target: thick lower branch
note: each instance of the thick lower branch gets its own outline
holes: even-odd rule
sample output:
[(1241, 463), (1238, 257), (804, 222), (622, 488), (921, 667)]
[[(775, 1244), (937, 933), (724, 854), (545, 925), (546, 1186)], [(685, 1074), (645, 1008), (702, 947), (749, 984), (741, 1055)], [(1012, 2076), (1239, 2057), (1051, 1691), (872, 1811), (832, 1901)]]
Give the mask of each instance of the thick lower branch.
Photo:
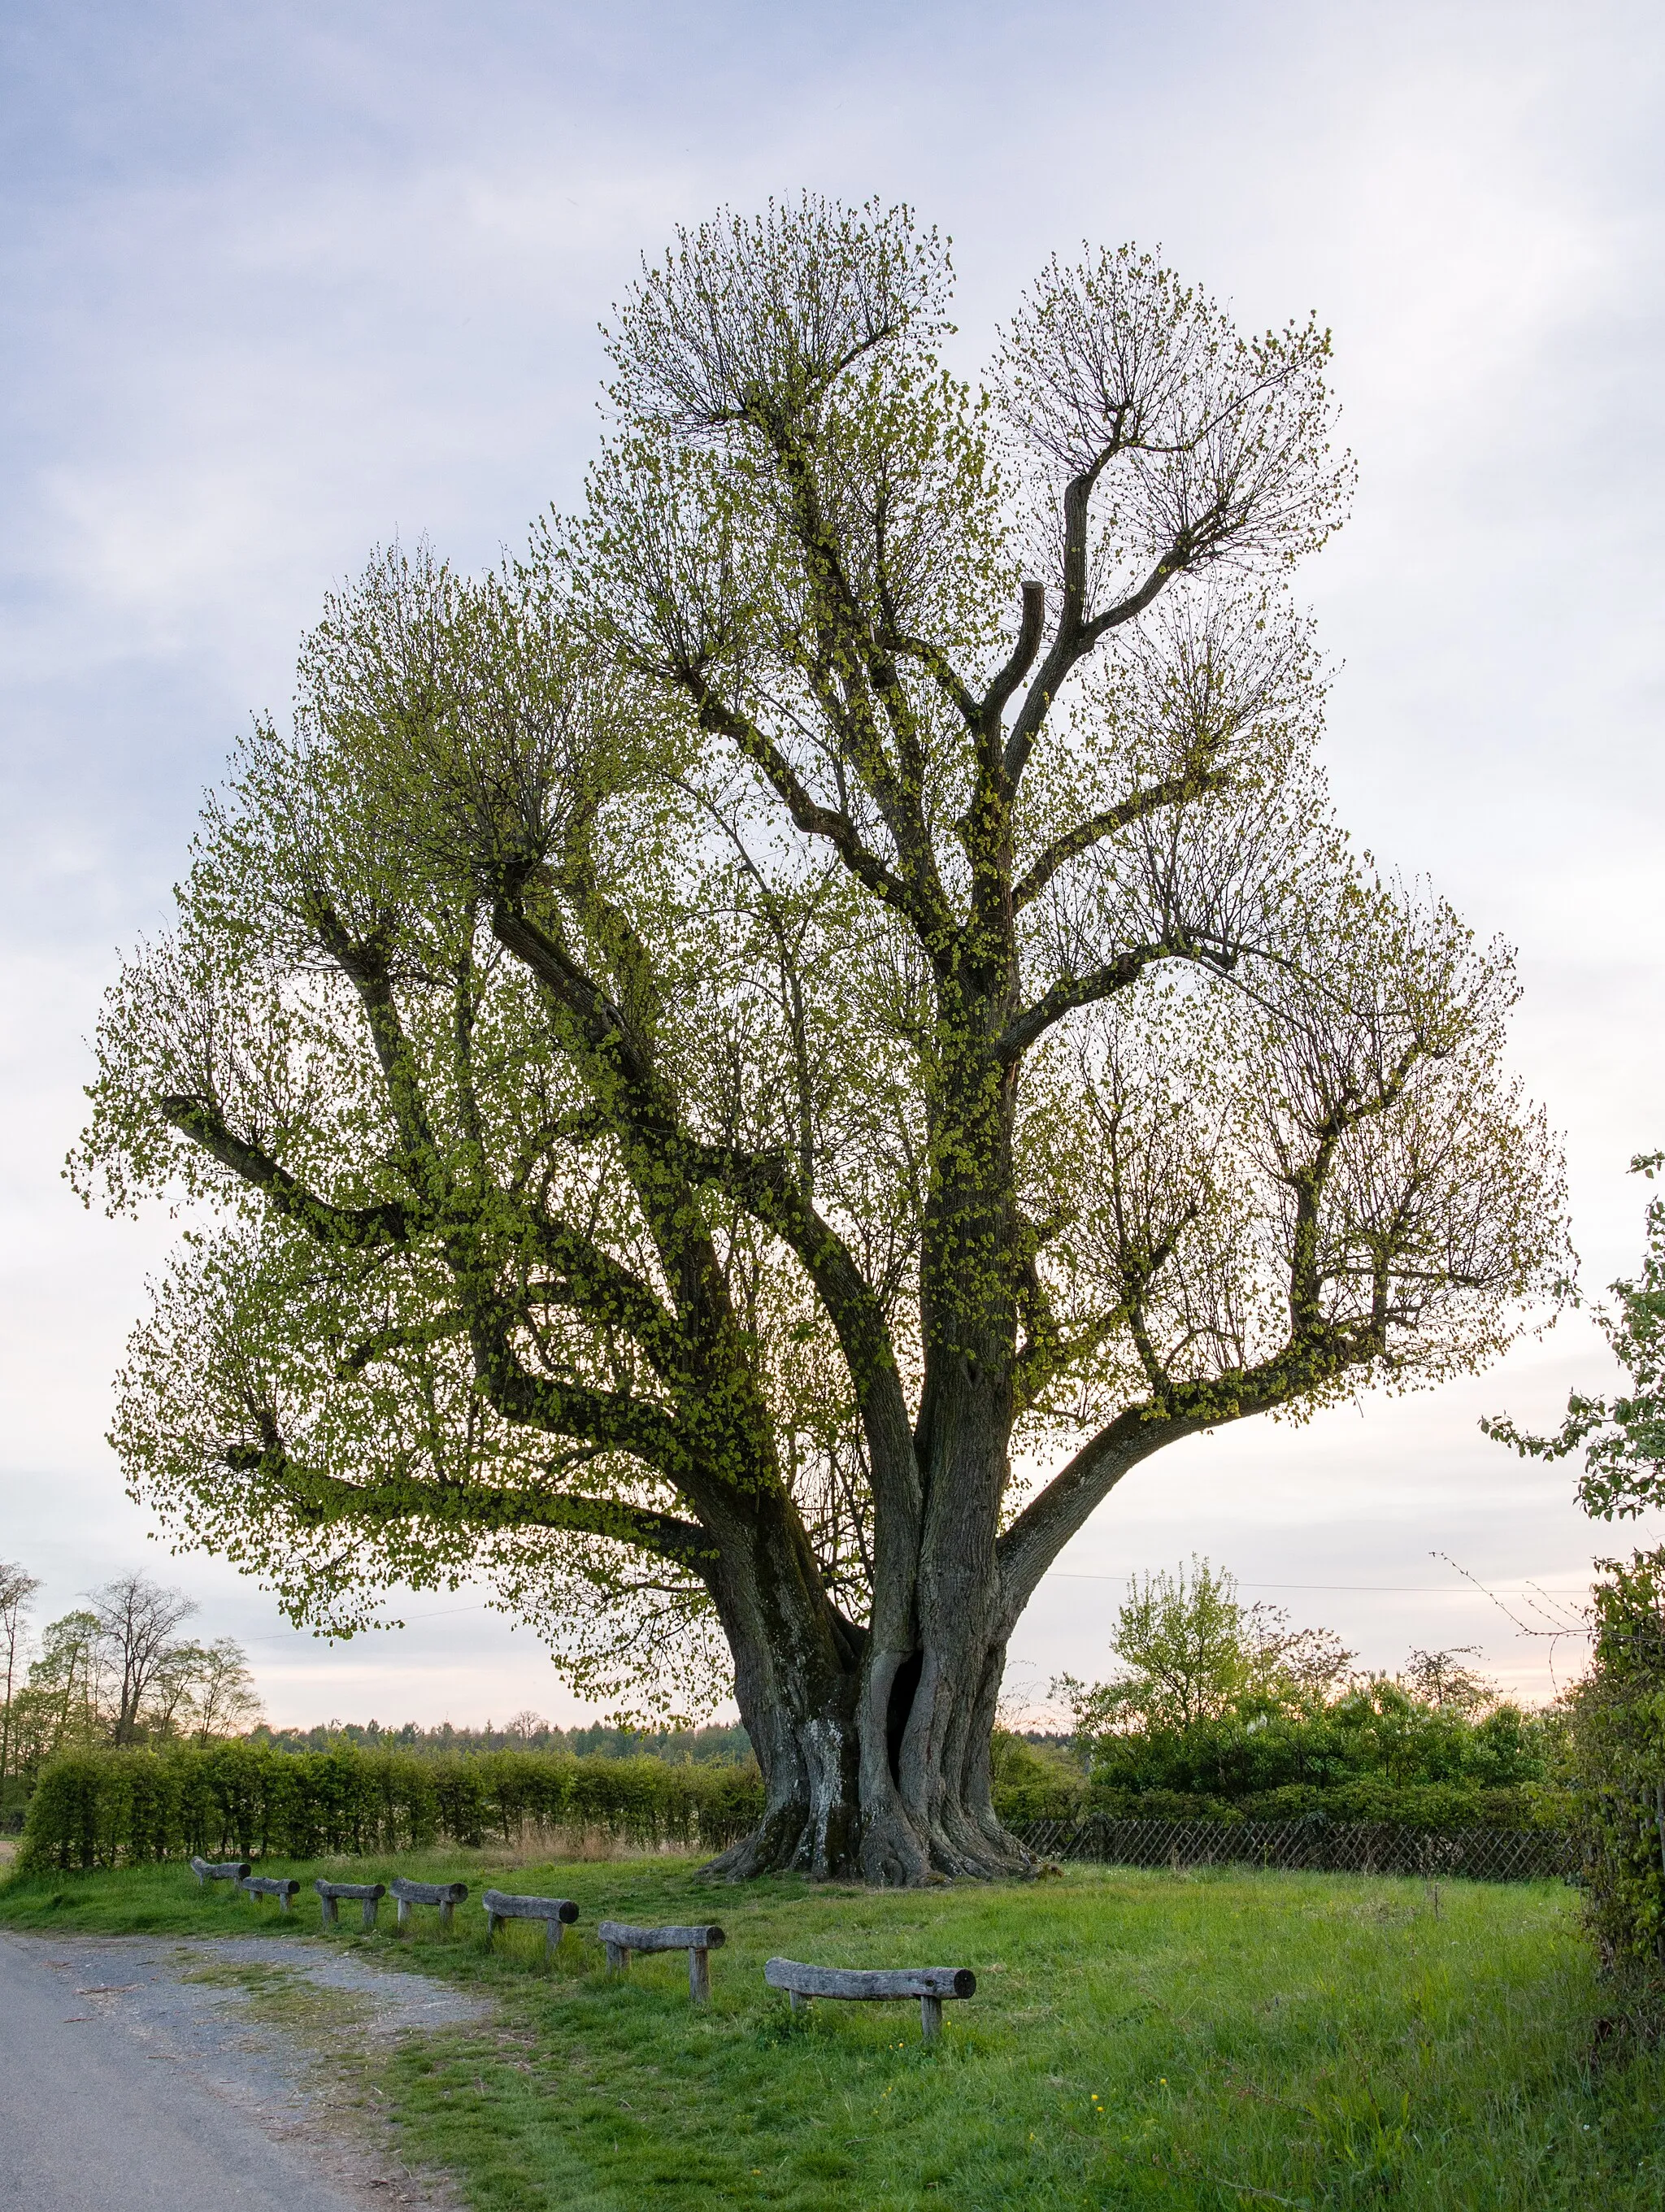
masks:
[(277, 1212), (327, 1243), (355, 1249), (406, 1244), (424, 1224), (423, 1217), (410, 1206), (395, 1200), (363, 1207), (341, 1206), (311, 1192), (260, 1147), (235, 1136), (214, 1105), (199, 1098), (170, 1097), (158, 1102), (161, 1115), (252, 1187), (261, 1190)]
[(235, 1472), (253, 1474), (282, 1491), (295, 1517), (313, 1527), (353, 1521), (393, 1522), (417, 1516), (487, 1534), (526, 1528), (591, 1534), (617, 1541), (687, 1567), (704, 1577), (713, 1555), (712, 1540), (699, 1524), (624, 1502), (540, 1488), (515, 1488), (404, 1477), (362, 1484), (299, 1469), (280, 1445), (228, 1447), (224, 1462)]

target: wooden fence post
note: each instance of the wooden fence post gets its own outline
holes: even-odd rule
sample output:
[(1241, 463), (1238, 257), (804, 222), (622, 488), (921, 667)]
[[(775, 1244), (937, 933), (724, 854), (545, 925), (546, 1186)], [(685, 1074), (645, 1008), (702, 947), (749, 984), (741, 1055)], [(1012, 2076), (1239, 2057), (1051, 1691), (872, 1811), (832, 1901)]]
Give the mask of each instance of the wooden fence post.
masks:
[(609, 1971), (622, 1972), (627, 1969), (631, 1951), (661, 1952), (682, 1949), (688, 1953), (690, 2000), (697, 2007), (708, 2003), (710, 1997), (708, 1952), (726, 1943), (726, 1931), (716, 1924), (676, 1925), (649, 1928), (605, 1921), (599, 1924), (598, 1934), (605, 1944)]
[(922, 2031), (927, 2043), (940, 2036), (944, 2000), (969, 1998), (975, 1992), (976, 1975), (968, 1968), (934, 1968), (856, 1970), (825, 1967), (777, 1958), (768, 1960), (764, 1971), (767, 1984), (787, 1991), (793, 2011), (799, 2011), (819, 1996), (860, 2002), (917, 1998), (921, 2003)]
[(481, 1899), (488, 1917), (488, 1940), (494, 1938), (500, 1925), (508, 1919), (519, 1918), (542, 1922), (545, 1929), (545, 1954), (553, 1953), (566, 1929), (580, 1917), (580, 1907), (574, 1900), (507, 1893), (487, 1888)]
[(441, 1928), (449, 1932), (453, 1924), (454, 1905), (469, 1896), (469, 1886), (465, 1883), (424, 1884), (398, 1876), (388, 1886), (398, 1904), (398, 1924), (401, 1931), (409, 1926), (411, 1906), (420, 1904), (439, 1908)]

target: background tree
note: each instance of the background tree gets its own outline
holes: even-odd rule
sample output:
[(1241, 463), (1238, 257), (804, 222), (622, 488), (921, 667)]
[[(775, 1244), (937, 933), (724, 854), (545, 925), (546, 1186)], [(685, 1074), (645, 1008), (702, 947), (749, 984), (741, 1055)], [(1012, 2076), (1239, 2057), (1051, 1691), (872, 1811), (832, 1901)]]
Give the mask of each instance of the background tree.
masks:
[(189, 1640), (169, 1644), (154, 1671), (134, 1735), (148, 1741), (174, 1740), (190, 1732), (197, 1680), (208, 1655), (204, 1647)]
[(4, 1666), (4, 1696), (0, 1703), (0, 1809), (3, 1808), (8, 1781), (15, 1771), (18, 1735), (12, 1702), (22, 1685), (22, 1664), (28, 1648), (28, 1601), (39, 1588), (39, 1578), (9, 1559), (0, 1559), (0, 1666)]
[(114, 1433), (133, 1486), (183, 1533), (273, 1578), (294, 1616), (349, 1632), (391, 1585), (483, 1575), (549, 1635), (580, 1689), (678, 1702), (732, 1684), (768, 1785), (763, 1823), (724, 1863), (909, 1881), (1022, 1863), (989, 1799), (989, 1741), (1008, 1637), (1055, 1555), (1133, 1465), (1218, 1423), (1439, 1379), (1493, 1356), (1559, 1265), (1556, 1148), (1499, 1068), (1510, 969), (1431, 895), (1395, 888), (1349, 853), (1312, 762), (1322, 687), (1282, 580), (1340, 519), (1350, 468), (1332, 449), (1325, 335), (1313, 324), (1246, 337), (1204, 296), (1131, 247), (1043, 270), (977, 388), (947, 370), (948, 254), (904, 212), (804, 203), (684, 234), (615, 314), (611, 427), (578, 517), (546, 522), (523, 561), (471, 584), (424, 552), (380, 556), (307, 641), (292, 731), (259, 725), (206, 814), (173, 935), (130, 960), (107, 1002), (80, 1178), (118, 1208), (166, 1188), (224, 1224), (190, 1232), (131, 1346)]
[(1412, 1694), (1437, 1710), (1477, 1715), (1498, 1701), (1496, 1683), (1463, 1662), (1481, 1656), (1480, 1646), (1472, 1645), (1431, 1651), (1413, 1648), (1400, 1680)]
[[(1656, 2039), (1665, 2027), (1665, 1547), (1632, 1550), (1629, 1561), (1599, 1559), (1588, 1620), (1593, 1639), (1589, 1669), (1566, 1695), (1559, 1779), (1565, 1789), (1565, 1819), (1580, 1849), (1584, 1928), (1637, 2025)], [(1481, 1423), (1482, 1430), (1525, 1455), (1551, 1461), (1583, 1455), (1577, 1495), (1586, 1512), (1599, 1520), (1633, 1519), (1665, 1504), (1665, 1199), (1656, 1196), (1647, 1204), (1642, 1273), (1609, 1286), (1616, 1304), (1595, 1316), (1629, 1386), (1611, 1397), (1572, 1391), (1560, 1430), (1547, 1437), (1524, 1431), (1506, 1414)], [(1665, 1165), (1665, 1152), (1635, 1156), (1631, 1170), (1651, 1181)]]
[(1243, 1605), (1234, 1577), (1195, 1557), (1189, 1566), (1135, 1577), (1118, 1612), (1111, 1644), (1123, 1672), (1109, 1682), (1091, 1686), (1065, 1675), (1053, 1687), (1068, 1704), (1077, 1739), (1086, 1742), (1121, 1728), (1178, 1731), (1229, 1713), (1293, 1708), (1322, 1702), (1344, 1680), (1355, 1655), (1328, 1629), (1293, 1631), (1281, 1607)]
[(88, 1609), (79, 1609), (46, 1625), (40, 1636), (39, 1652), (29, 1666), (27, 1683), (13, 1701), (14, 1747), (19, 1770), (32, 1776), (44, 1759), (67, 1747), (89, 1745), (106, 1739), (112, 1717), (109, 1676), (98, 1617)]
[(178, 1697), (185, 1693), (194, 1649), (173, 1644), (173, 1631), (198, 1608), (182, 1591), (161, 1587), (143, 1573), (134, 1572), (117, 1578), (90, 1593), (91, 1608), (112, 1687), (112, 1741), (120, 1745), (137, 1740), (143, 1708), (156, 1691), (178, 1678)]
[(189, 1683), (187, 1710), (191, 1732), (197, 1743), (205, 1744), (246, 1732), (259, 1722), (264, 1709), (244, 1649), (233, 1638), (222, 1636), (206, 1646), (195, 1647), (197, 1656)]
[(0, 1664), (3, 1668), (3, 1703), (0, 1705), (0, 1791), (13, 1770), (13, 1698), (21, 1684), (20, 1671), (27, 1647), (29, 1601), (41, 1586), (39, 1578), (29, 1576), (19, 1564), (0, 1561)]

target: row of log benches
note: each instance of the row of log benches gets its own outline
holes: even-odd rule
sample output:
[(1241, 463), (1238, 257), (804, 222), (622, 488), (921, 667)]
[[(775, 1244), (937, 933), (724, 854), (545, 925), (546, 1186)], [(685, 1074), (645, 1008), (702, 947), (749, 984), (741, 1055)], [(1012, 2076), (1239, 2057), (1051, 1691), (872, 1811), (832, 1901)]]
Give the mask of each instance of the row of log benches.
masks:
[[(944, 2000), (969, 1998), (975, 1992), (975, 1974), (969, 1968), (842, 1969), (774, 1958), (763, 1967), (766, 1984), (787, 1992), (794, 2013), (817, 1997), (863, 2002), (918, 1999), (925, 2040), (933, 2040), (940, 2031)], [(624, 1972), (632, 1952), (687, 1951), (691, 2001), (702, 2006), (710, 2000), (709, 1952), (726, 1943), (725, 1929), (716, 1924), (641, 1927), (605, 1919), (597, 1926), (611, 1972)], [(437, 1907), (442, 1927), (452, 1928), (455, 1906), (471, 1894), (466, 1882), (422, 1883), (396, 1876), (390, 1884), (355, 1884), (315, 1879), (324, 1927), (337, 1926), (341, 1901), (360, 1902), (366, 1931), (375, 1929), (381, 1899), (391, 1893), (397, 1904), (398, 1927), (405, 1928), (416, 1906)], [(547, 1949), (553, 1949), (566, 1929), (580, 1918), (580, 1906), (569, 1899), (512, 1894), (487, 1887), (481, 1900), (488, 1917), (488, 1941), (510, 1919), (543, 1923)], [(302, 1885), (294, 1878), (255, 1875), (249, 1862), (211, 1863), (193, 1856), (191, 1863), (201, 1887), (216, 1881), (234, 1881), (246, 1895), (275, 1897), (285, 1913)]]

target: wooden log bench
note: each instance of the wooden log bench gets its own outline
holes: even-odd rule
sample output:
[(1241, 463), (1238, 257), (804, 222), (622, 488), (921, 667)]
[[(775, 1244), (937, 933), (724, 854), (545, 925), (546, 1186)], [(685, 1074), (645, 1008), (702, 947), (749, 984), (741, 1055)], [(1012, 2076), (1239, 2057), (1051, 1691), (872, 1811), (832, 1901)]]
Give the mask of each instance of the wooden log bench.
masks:
[(709, 2002), (710, 1992), (708, 1953), (726, 1942), (725, 1929), (714, 1924), (641, 1927), (606, 1920), (599, 1924), (598, 1935), (605, 1946), (608, 1967), (615, 1972), (627, 1969), (631, 1952), (665, 1952), (685, 1949), (688, 1954), (691, 2002), (701, 2006)]
[(482, 1902), (488, 1917), (488, 1942), (494, 1938), (501, 1924), (511, 1918), (544, 1923), (546, 1950), (552, 1951), (560, 1941), (565, 1927), (577, 1921), (580, 1916), (580, 1905), (569, 1899), (507, 1893), (489, 1888), (483, 1892)]
[(313, 1884), (320, 1899), (323, 1926), (332, 1927), (338, 1924), (338, 1900), (362, 1900), (363, 1928), (367, 1933), (376, 1929), (380, 1902), (386, 1893), (386, 1884), (359, 1884), (332, 1882), (319, 1877)]
[(272, 1877), (247, 1875), (241, 1878), (239, 1885), (246, 1893), (255, 1897), (271, 1896), (277, 1899), (281, 1910), (285, 1913), (289, 1912), (291, 1900), (300, 1891), (301, 1884), (298, 1879)]
[(418, 1905), (438, 1906), (442, 1928), (448, 1930), (453, 1927), (454, 1905), (468, 1898), (469, 1886), (462, 1881), (428, 1885), (397, 1876), (388, 1887), (398, 1903), (398, 1926), (402, 1929), (408, 1927), (412, 1907)]
[(241, 1883), (252, 1871), (249, 1862), (210, 1863), (193, 1854), (190, 1863), (201, 1887), (210, 1882), (222, 1881)]
[(969, 1998), (975, 1993), (975, 1973), (968, 1968), (931, 1967), (906, 1969), (851, 1970), (805, 1964), (775, 1957), (765, 1963), (765, 1984), (788, 1992), (793, 2010), (798, 2011), (817, 1997), (861, 2002), (919, 1999), (925, 2040), (933, 2040), (940, 2032), (944, 2000)]

